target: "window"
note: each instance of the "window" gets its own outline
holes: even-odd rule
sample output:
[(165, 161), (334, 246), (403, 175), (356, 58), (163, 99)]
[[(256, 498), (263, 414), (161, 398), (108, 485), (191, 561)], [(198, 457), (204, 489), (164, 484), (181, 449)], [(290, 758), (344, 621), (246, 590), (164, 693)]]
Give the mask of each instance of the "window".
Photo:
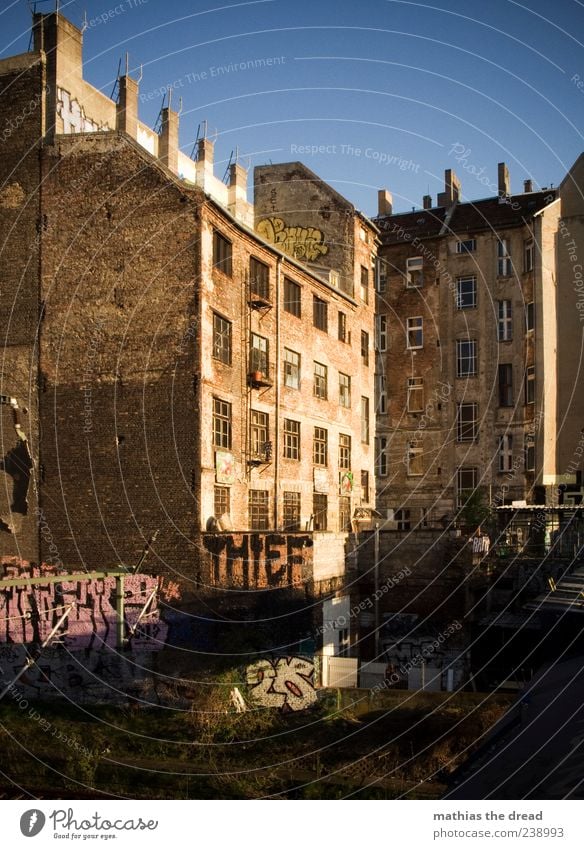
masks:
[(424, 408), (424, 382), (422, 377), (413, 377), (407, 379), (407, 412), (422, 412)]
[(534, 320), (534, 302), (532, 301), (526, 304), (526, 311), (525, 315), (526, 325), (526, 332), (533, 331), (535, 327)]
[(231, 322), (216, 313), (213, 313), (213, 358), (222, 362), (227, 365), (231, 365), (232, 355), (232, 326)]
[(215, 448), (231, 449), (232, 441), (232, 413), (231, 404), (218, 398), (213, 398), (213, 444)]
[(498, 276), (509, 276), (512, 272), (511, 258), (509, 252), (509, 243), (507, 239), (500, 239), (497, 244), (497, 272)]
[(338, 339), (345, 343), (348, 341), (347, 332), (347, 318), (344, 312), (338, 311)]
[(508, 407), (513, 406), (513, 369), (512, 364), (499, 364), (498, 369), (499, 406), (504, 407)]
[(301, 522), (301, 494), (298, 492), (293, 492), (285, 491), (283, 494), (283, 514), (284, 530), (290, 532), (299, 531)]
[(423, 318), (418, 316), (419, 317), (411, 317), (407, 318), (407, 348), (412, 349), (423, 348)]
[(327, 495), (318, 493), (313, 493), (313, 527), (314, 531), (327, 531), (327, 524), (328, 502)]
[(378, 352), (382, 353), (387, 351), (388, 331), (388, 316), (385, 314), (375, 316), (375, 347)]
[(423, 284), (423, 257), (411, 257), (406, 260), (406, 285), (408, 288), (421, 287)]
[(457, 506), (462, 507), (474, 492), (477, 486), (477, 469), (472, 467), (460, 467), (457, 471)]
[(365, 303), (369, 303), (369, 271), (367, 267), (361, 265), (360, 282), (361, 300)]
[(315, 295), (313, 295), (313, 323), (316, 328), (326, 332), (328, 328), (328, 319), (327, 315), (328, 303)]
[(361, 330), (361, 358), (364, 365), (369, 365), (369, 334), (365, 331)]
[(267, 301), (268, 301), (270, 296), (269, 285), (269, 266), (255, 258), (251, 256), (249, 266), (250, 293), (254, 294)]
[(328, 458), (328, 434), (326, 429), (319, 427), (314, 427), (313, 450), (313, 463), (317, 466), (327, 466)]
[(476, 241), (474, 238), (465, 240), (457, 241), (456, 246), (456, 252), (459, 254), (465, 254), (474, 252), (476, 249)]
[(284, 347), (284, 383), (287, 388), (300, 389), (300, 354)]
[(337, 657), (349, 657), (350, 644), (349, 629), (348, 627), (346, 628), (338, 628), (338, 650)]
[(296, 282), (286, 277), (284, 279), (284, 301), (283, 306), (285, 311), (297, 317), (301, 317), (301, 287)]
[(458, 277), (456, 282), (457, 290), (457, 296), (456, 296), (457, 310), (475, 308), (477, 304), (476, 278), (474, 276)]
[(295, 420), (288, 419), (284, 419), (284, 425), (283, 429), (284, 439), (284, 455), (285, 459), (300, 460), (300, 422)]
[(510, 341), (512, 338), (512, 304), (511, 300), (498, 300), (498, 341)]
[(511, 434), (505, 434), (498, 437), (498, 471), (503, 472), (512, 471), (513, 467), (513, 454), (512, 449), (513, 439)]
[(351, 531), (351, 500), (349, 496), (339, 496), (339, 532), (342, 533)]
[(463, 442), (476, 441), (478, 437), (478, 405), (475, 403), (461, 403), (457, 405), (457, 442)]
[(327, 366), (317, 362), (314, 362), (314, 383), (313, 392), (314, 396), (325, 401), (327, 399), (328, 391), (328, 370)]
[(251, 452), (253, 456), (263, 456), (266, 452), (266, 448), (269, 438), (269, 421), (268, 414), (257, 410), (251, 410)]
[(387, 411), (386, 374), (376, 374), (375, 377), (376, 413), (381, 414), (385, 414)]
[(457, 377), (463, 377), (477, 375), (477, 344), (476, 340), (457, 340), (456, 344), (457, 360)]
[(423, 448), (422, 443), (418, 440), (414, 440), (407, 443), (407, 472), (408, 476), (422, 476), (424, 471), (423, 464)]
[(387, 437), (377, 437), (375, 441), (375, 474), (380, 477), (385, 477), (389, 474), (388, 453), (388, 441)]
[(214, 486), (214, 518), (219, 519), (225, 514), (230, 514), (230, 491), (228, 487), (218, 486)]
[(361, 443), (369, 444), (370, 433), (369, 412), (369, 398), (362, 396), (361, 399)]
[(395, 511), (395, 520), (397, 524), (397, 531), (409, 531), (411, 528), (410, 509), (399, 509)]
[(525, 403), (530, 404), (535, 402), (535, 366), (528, 366), (526, 370), (525, 393)]
[(346, 471), (350, 471), (351, 467), (351, 439), (350, 435), (343, 434), (339, 434), (339, 456), (338, 460), (339, 470)]
[(339, 372), (339, 405), (346, 408), (351, 408), (351, 380), (350, 376)]
[(525, 454), (525, 465), (526, 471), (535, 471), (535, 440), (533, 434), (525, 434), (525, 442), (524, 446)]
[(379, 293), (383, 293), (386, 291), (387, 283), (387, 264), (385, 260), (378, 257), (376, 263), (376, 288)]
[(361, 499), (362, 503), (368, 504), (370, 500), (369, 472), (366, 470), (361, 470)]
[(214, 268), (219, 270), (228, 276), (232, 276), (232, 243), (228, 240), (218, 231), (214, 229), (213, 244), (213, 264)]
[(524, 272), (531, 272), (534, 268), (534, 239), (529, 239), (524, 242)]
[(269, 362), (268, 355), (268, 340), (264, 337), (258, 335), (252, 332), (251, 337), (250, 364), (250, 372), (260, 372), (263, 376), (268, 376), (268, 366)]
[(251, 530), (267, 530), (269, 527), (269, 503), (268, 499), (269, 495), (268, 491), (262, 490), (249, 490), (249, 525)]

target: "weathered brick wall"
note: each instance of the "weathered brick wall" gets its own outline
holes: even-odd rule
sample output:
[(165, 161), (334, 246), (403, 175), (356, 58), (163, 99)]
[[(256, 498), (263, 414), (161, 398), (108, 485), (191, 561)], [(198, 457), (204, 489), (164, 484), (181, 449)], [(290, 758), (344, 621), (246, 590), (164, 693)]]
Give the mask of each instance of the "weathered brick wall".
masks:
[[(27, 54), (0, 62), (0, 329), (2, 358), (0, 394), (16, 398), (20, 408), (20, 424), (28, 442), (28, 451), (38, 463), (37, 366), (35, 342), (38, 323), (39, 232), (42, 226), (39, 210), (39, 145), (42, 135), (44, 68), (37, 55)], [(8, 406), (1, 406), (0, 455), (3, 459), (3, 470), (0, 475), (0, 553), (38, 560), (37, 507), (34, 483), (34, 469), (28, 469), (29, 462), (22, 452), (22, 442), (15, 431), (13, 412)]]
[(41, 332), (43, 511), (64, 565), (91, 568), (106, 563), (135, 563), (150, 533), (161, 530), (148, 569), (193, 573), (195, 552), (191, 541), (196, 508), (193, 491), (196, 450), (196, 319), (195, 295), (198, 277), (198, 192), (185, 193), (130, 142), (114, 134), (60, 138), (57, 147), (47, 150), (46, 171), (43, 288), (45, 309)]

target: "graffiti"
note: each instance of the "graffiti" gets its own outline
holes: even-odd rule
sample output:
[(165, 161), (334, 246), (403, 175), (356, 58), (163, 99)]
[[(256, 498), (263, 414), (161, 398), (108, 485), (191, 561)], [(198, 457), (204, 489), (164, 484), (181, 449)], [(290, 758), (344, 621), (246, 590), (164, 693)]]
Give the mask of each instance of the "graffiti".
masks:
[(217, 586), (240, 586), (244, 588), (277, 587), (298, 587), (302, 585), (305, 572), (312, 562), (312, 538), (308, 535), (297, 534), (292, 535), (250, 533), (205, 535), (203, 539), (205, 550), (210, 554), (210, 582)]
[(64, 134), (88, 132), (93, 132), (106, 128), (106, 125), (100, 125), (85, 116), (85, 112), (83, 108), (76, 99), (71, 99), (70, 93), (65, 90), (58, 88), (57, 93), (58, 100), (57, 105), (57, 113), (63, 120), (63, 130)]
[(276, 708), (284, 712), (304, 710), (314, 704), (317, 699), (314, 683), (314, 665), (311, 659), (301, 657), (280, 657), (273, 660), (263, 659), (247, 667), (246, 674), (246, 679), (250, 692), (250, 697), (257, 703), (263, 707)]
[(298, 259), (313, 261), (327, 254), (329, 249), (324, 243), (324, 237), (323, 232), (313, 227), (287, 226), (281, 218), (271, 217), (261, 220), (257, 226), (257, 232), (266, 240), (278, 246), (288, 254)]
[[(40, 643), (49, 635), (64, 607), (73, 602), (75, 606), (68, 617), (63, 634), (59, 636), (60, 643), (71, 651), (100, 648), (104, 646), (114, 647), (116, 643), (116, 582), (114, 577), (71, 582), (65, 572), (61, 582), (8, 587), (0, 593), (0, 644)], [(155, 594), (144, 617), (138, 622), (141, 612), (159, 584), (159, 579), (150, 575), (139, 574), (124, 576), (126, 634), (132, 634), (131, 649), (155, 651), (161, 649), (166, 641), (168, 626), (161, 620)], [(60, 574), (54, 567), (44, 565), (40, 568), (13, 562), (5, 563), (0, 567), (0, 576), (6, 579)], [(176, 587), (170, 586), (171, 594)]]
[(0, 516), (0, 530), (14, 533), (18, 530), (16, 518), (13, 514), (20, 516), (26, 516), (28, 512), (28, 504), (27, 500), (33, 462), (29, 449), (28, 440), (21, 426), (19, 418), (20, 414), (17, 400), (9, 396), (0, 395), (0, 405), (9, 405), (12, 411), (13, 423), (17, 441), (15, 446), (0, 460), (0, 469), (10, 476), (13, 482), (12, 499), (10, 506), (10, 515)]

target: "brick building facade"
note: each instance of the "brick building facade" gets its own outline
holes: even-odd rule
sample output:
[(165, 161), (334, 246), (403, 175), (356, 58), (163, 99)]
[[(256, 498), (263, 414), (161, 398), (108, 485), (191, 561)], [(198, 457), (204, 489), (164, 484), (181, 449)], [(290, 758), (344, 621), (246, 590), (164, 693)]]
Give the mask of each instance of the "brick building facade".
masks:
[[(283, 181), (275, 206), (266, 209), (261, 192), (254, 205), (247, 200), (245, 169), (232, 163), (228, 186), (213, 175), (213, 142), (199, 138), (196, 161), (178, 150), (178, 113), (163, 108), (159, 134), (138, 121), (138, 85), (128, 77), (120, 78), (117, 102), (107, 99), (82, 79), (82, 33), (57, 14), (34, 16), (34, 51), (0, 62), (0, 113), (5, 128), (0, 179), (0, 210), (3, 238), (0, 260), (4, 290), (3, 453), (19, 445), (14, 416), (19, 414), (32, 458), (27, 502), (16, 522), (12, 491), (16, 477), (5, 466), (0, 537), (2, 552), (79, 568), (134, 562), (154, 530), (160, 531), (148, 566), (206, 584), (249, 588), (309, 584), (317, 592), (343, 586), (347, 534), (356, 507), (374, 506), (373, 453), (373, 275), (378, 229), (308, 169), (302, 173), (320, 200), (305, 203), (303, 231), (289, 217), (296, 185)], [(286, 239), (271, 233), (269, 218), (284, 220)], [(345, 226), (339, 246), (337, 220), (341, 215)]]
[(484, 503), (496, 506), (514, 502), (553, 503), (564, 496), (581, 499), (582, 452), (578, 450), (583, 410), (580, 402), (582, 377), (575, 365), (582, 342), (575, 268), (570, 268), (561, 232), (569, 194), (575, 232), (583, 220), (581, 157), (559, 189), (533, 190), (529, 180), (520, 194), (511, 194), (508, 168), (499, 164), (499, 196), (463, 203), (459, 180), (451, 170), (445, 171), (445, 188), (434, 207), (430, 196), (424, 198), (423, 209), (393, 215), (389, 194), (381, 191), (378, 225), (382, 231), (376, 317), (377, 429), (376, 439), (378, 502), (401, 530), (451, 521), (473, 493), (480, 493)]

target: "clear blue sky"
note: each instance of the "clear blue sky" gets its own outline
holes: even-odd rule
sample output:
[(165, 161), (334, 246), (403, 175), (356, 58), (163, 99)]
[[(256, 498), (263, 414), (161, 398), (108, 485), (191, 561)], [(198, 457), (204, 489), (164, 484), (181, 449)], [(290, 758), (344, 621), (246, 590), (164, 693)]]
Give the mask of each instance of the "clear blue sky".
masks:
[[(422, 194), (442, 191), (444, 168), (453, 167), (461, 177), (464, 196), (470, 200), (494, 193), (485, 184), (496, 184), (498, 161), (508, 162), (514, 191), (522, 191), (523, 180), (530, 176), (538, 186), (557, 185), (584, 147), (584, 3), (579, 0), (470, 1), (436, 0), (433, 5), (395, 0), (319, 0), (259, 0), (237, 3), (214, 0), (62, 0), (61, 9), (74, 23), (81, 24), (85, 11), (89, 25), (85, 33), (85, 78), (110, 95), (121, 57), (129, 50), (131, 69), (143, 64), (141, 119), (153, 125), (161, 106), (160, 88), (176, 81), (174, 101), (183, 96), (180, 142), (184, 151), (191, 151), (199, 122), (206, 119), (211, 132), (217, 131), (216, 156), (221, 174), (232, 150), (238, 146), (244, 165), (300, 159), (368, 214), (375, 214), (377, 188), (391, 189), (397, 211), (421, 205)], [(2, 0), (0, 19), (0, 56), (28, 50), (31, 14), (27, 0)], [(321, 153), (299, 153), (298, 146), (327, 147)], [(52, 11), (54, 2), (37, 3), (38, 11)], [(481, 173), (483, 183), (468, 170)], [(277, 59), (270, 65), (257, 60)]]

